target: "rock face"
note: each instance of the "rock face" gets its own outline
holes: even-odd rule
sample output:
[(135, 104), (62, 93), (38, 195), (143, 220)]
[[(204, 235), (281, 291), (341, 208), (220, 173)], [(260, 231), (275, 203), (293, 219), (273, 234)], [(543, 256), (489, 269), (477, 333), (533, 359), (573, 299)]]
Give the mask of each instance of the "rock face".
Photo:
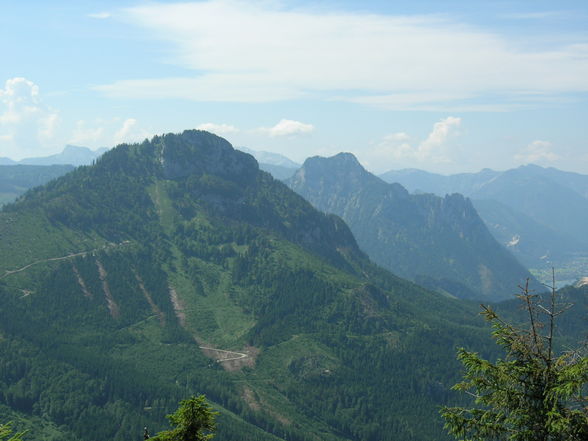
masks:
[[(496, 239), (511, 250), (517, 258), (530, 267), (539, 268), (552, 266), (573, 268), (583, 266), (580, 262), (588, 256), (588, 242), (586, 234), (585, 220), (588, 216), (588, 176), (534, 165), (527, 165), (501, 172), (485, 169), (477, 173), (467, 173), (444, 176), (417, 170), (388, 171), (380, 176), (387, 182), (400, 183), (412, 192), (428, 192), (442, 196), (449, 193), (458, 192), (472, 199), (474, 205)], [(512, 238), (518, 238), (515, 245)], [(583, 275), (579, 271), (575, 276)]]
[(427, 286), (439, 289), (460, 297), (497, 300), (510, 297), (513, 289), (531, 275), (509, 252), (498, 244), (489, 232), (470, 201), (458, 193), (440, 197), (430, 194), (412, 195), (399, 184), (388, 184), (365, 170), (351, 153), (343, 153), (330, 158), (310, 158), (296, 174), (286, 182), (289, 186), (321, 210), (339, 215), (347, 222), (361, 247), (375, 262), (403, 277), (409, 278)]
[(163, 167), (163, 174), (166, 179), (174, 179), (181, 178), (191, 175), (199, 175), (206, 174), (215, 175), (232, 181), (250, 179), (254, 178), (259, 169), (256, 160), (250, 155), (234, 149), (229, 142), (222, 138), (200, 131), (195, 130), (184, 132), (181, 137), (171, 134), (153, 138), (152, 143), (160, 147), (160, 160)]

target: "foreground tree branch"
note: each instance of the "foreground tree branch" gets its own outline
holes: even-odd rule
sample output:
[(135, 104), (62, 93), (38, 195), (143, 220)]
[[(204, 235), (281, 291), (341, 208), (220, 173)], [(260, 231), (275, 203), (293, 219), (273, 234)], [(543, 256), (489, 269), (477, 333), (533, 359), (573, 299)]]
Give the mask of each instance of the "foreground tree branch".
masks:
[(551, 293), (548, 307), (540, 305), (538, 296), (529, 292), (528, 283), (522, 288), (519, 297), (528, 313), (529, 323), (527, 328), (518, 328), (502, 320), (490, 306), (482, 306), (482, 315), (492, 324), (494, 340), (505, 349), (506, 357), (493, 362), (481, 358), (477, 353), (461, 348), (457, 353), (466, 370), (463, 381), (452, 388), (475, 396), (476, 408), (444, 407), (441, 411), (447, 430), (458, 439), (468, 441), (506, 440), (513, 441), (588, 441), (588, 398), (585, 393), (588, 382), (588, 357), (579, 351), (569, 351), (555, 356), (553, 337), (557, 318), (568, 306), (558, 309), (555, 282), (551, 287)]

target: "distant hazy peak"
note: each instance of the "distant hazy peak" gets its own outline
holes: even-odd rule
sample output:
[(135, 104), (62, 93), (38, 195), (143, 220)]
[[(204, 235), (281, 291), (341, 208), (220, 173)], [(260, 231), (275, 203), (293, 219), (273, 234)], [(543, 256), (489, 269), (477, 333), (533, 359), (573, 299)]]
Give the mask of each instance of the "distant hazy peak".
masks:
[(294, 180), (298, 179), (331, 182), (335, 181), (357, 187), (358, 184), (364, 187), (367, 185), (384, 186), (389, 188), (393, 188), (398, 195), (408, 193), (404, 187), (399, 184), (389, 184), (366, 170), (352, 153), (343, 152), (330, 157), (322, 157), (318, 156), (307, 158), (300, 170), (290, 179)]
[(328, 168), (347, 172), (364, 173), (368, 173), (352, 153), (342, 152), (330, 157), (315, 156), (306, 159), (302, 167), (309, 170)]
[(92, 164), (90, 163), (97, 158), (108, 149), (103, 147), (96, 150), (93, 150), (87, 147), (71, 145), (66, 145), (61, 153), (51, 155), (43, 157), (35, 157), (22, 159), (21, 161), (14, 161), (8, 158), (0, 158), (0, 164), (5, 165), (14, 165), (18, 164), (29, 165), (71, 165), (75, 166)]
[(296, 169), (300, 167), (300, 164), (293, 161), (287, 157), (283, 155), (277, 153), (265, 151), (256, 151), (243, 146), (235, 148), (251, 155), (260, 163), (288, 168)]

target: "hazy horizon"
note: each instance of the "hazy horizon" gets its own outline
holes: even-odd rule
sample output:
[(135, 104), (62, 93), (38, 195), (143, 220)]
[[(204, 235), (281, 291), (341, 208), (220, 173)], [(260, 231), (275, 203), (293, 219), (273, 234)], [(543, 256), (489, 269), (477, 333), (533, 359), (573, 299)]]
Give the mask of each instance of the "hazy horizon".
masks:
[(473, 4), (463, 0), (419, 1), (399, 5), (386, 2), (280, 0), (260, 1), (218, 0), (186, 2), (104, 1), (61, 2), (10, 3), (0, 21), (0, 35), (6, 40), (5, 61), (0, 68), (0, 157), (20, 158), (58, 154), (67, 143), (95, 148), (142, 140), (153, 135), (193, 128), (207, 129), (226, 138), (234, 145), (279, 153), (299, 162), (312, 155), (329, 156), (341, 151), (353, 152), (367, 168), (379, 174), (390, 169), (417, 168), (439, 173), (473, 172), (485, 168), (504, 170), (530, 163), (588, 174), (587, 130), (585, 124), (588, 107), (588, 4), (582, 1), (540, 2), (511, 1)]

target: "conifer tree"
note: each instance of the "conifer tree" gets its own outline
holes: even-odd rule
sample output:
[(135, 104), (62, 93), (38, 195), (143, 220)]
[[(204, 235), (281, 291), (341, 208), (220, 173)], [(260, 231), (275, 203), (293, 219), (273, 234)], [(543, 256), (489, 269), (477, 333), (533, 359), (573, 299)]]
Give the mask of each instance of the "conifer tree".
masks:
[(493, 362), (481, 358), (478, 354), (461, 348), (458, 352), (458, 357), (467, 369), (463, 380), (452, 388), (473, 395), (477, 406), (473, 408), (455, 407), (444, 407), (441, 412), (445, 422), (445, 427), (456, 439), (471, 441), (505, 440), (512, 441), (588, 441), (588, 398), (585, 393), (588, 382), (588, 357), (579, 350), (555, 353), (554, 341), (555, 319), (568, 308), (557, 305), (557, 293), (553, 282), (548, 307), (542, 305), (540, 297), (529, 292), (528, 282), (518, 297), (522, 300), (528, 317), (528, 324), (521, 328), (503, 321), (491, 307), (483, 306), (482, 315), (492, 324), (495, 341), (505, 349), (506, 357)]
[(218, 412), (213, 411), (207, 402), (204, 395), (199, 396), (180, 401), (180, 406), (176, 412), (168, 416), (169, 421), (175, 428), (168, 431), (161, 432), (156, 436), (150, 439), (157, 441), (205, 441), (213, 438), (216, 427), (215, 418)]

